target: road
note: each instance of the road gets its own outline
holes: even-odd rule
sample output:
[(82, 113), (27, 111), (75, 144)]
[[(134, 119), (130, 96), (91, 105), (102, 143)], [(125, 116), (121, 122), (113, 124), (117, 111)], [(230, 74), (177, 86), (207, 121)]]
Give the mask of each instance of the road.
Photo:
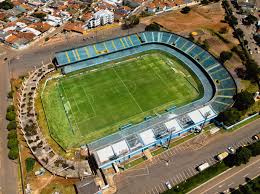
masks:
[(230, 169), (222, 174), (210, 180), (203, 185), (189, 192), (189, 194), (211, 194), (220, 193), (226, 191), (227, 191), (231, 188), (234, 189), (243, 184), (246, 182), (246, 178), (250, 178), (251, 179), (256, 177), (260, 175), (260, 156), (252, 158), (251, 158), (249, 163), (245, 165), (241, 165), (241, 166)]
[(6, 128), (7, 123), (5, 119), (5, 113), (7, 106), (7, 94), (9, 90), (9, 76), (8, 67), (6, 63), (1, 63), (0, 61), (0, 69), (1, 67), (0, 74), (0, 194), (14, 194), (18, 193), (17, 190), (17, 177), (18, 167), (16, 163), (15, 162), (8, 159), (7, 138), (7, 134), (8, 132)]
[[(260, 52), (260, 48), (256, 43), (253, 38), (253, 35), (257, 32), (256, 25), (248, 25), (250, 26), (243, 25), (242, 20), (246, 15), (238, 14), (236, 9), (232, 4), (230, 0), (230, 2), (231, 8), (235, 17), (238, 19), (238, 23), (237, 28), (240, 28), (244, 33), (244, 40), (247, 40), (248, 42), (247, 49), (252, 52), (248, 52), (252, 55), (252, 57), (258, 64), (260, 67), (260, 54), (257, 52)], [(255, 10), (252, 14), (258, 18), (258, 20), (260, 19), (258, 16), (258, 12)], [(258, 4), (256, 7), (259, 7), (260, 4), (259, 1), (255, 1), (259, 3)]]
[(232, 146), (236, 148), (252, 141), (252, 136), (260, 131), (259, 127), (260, 125), (260, 118), (247, 126), (233, 132), (225, 133), (220, 133), (211, 137), (204, 134), (200, 135), (196, 140), (190, 140), (190, 141), (175, 147), (163, 153), (158, 157), (153, 158), (151, 162), (147, 161), (147, 162), (115, 176), (114, 180), (117, 186), (117, 194), (137, 194), (139, 193), (154, 194), (166, 191), (165, 182), (169, 180), (172, 185), (175, 185), (198, 173), (196, 167), (204, 162), (207, 162), (212, 165), (217, 162), (214, 158), (218, 153), (225, 151), (228, 146)]

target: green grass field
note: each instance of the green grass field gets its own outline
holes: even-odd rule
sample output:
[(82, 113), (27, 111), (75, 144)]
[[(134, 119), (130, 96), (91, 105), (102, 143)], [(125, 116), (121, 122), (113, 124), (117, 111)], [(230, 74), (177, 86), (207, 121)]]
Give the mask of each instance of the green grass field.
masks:
[(184, 64), (177, 59), (160, 52), (155, 51), (132, 56), (118, 62), (112, 62), (101, 66), (95, 67), (98, 69), (87, 69), (83, 72), (70, 74), (59, 79), (55, 79), (48, 82), (42, 96), (42, 100), (44, 107), (49, 129), (52, 135), (60, 145), (66, 148), (80, 145), (82, 143), (88, 143), (118, 131), (118, 128), (129, 123), (137, 123), (143, 121), (144, 117), (162, 112), (168, 107), (175, 106), (179, 107), (190, 102), (198, 99), (201, 95), (201, 86), (197, 78), (186, 69)]

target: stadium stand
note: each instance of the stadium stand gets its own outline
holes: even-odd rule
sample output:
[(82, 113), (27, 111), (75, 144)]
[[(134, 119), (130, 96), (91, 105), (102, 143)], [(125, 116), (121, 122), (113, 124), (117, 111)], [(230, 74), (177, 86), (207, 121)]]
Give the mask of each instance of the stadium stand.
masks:
[[(175, 108), (171, 111), (159, 116), (147, 120), (137, 125), (130, 126), (115, 133), (91, 143), (88, 146), (94, 155), (100, 168), (105, 168), (109, 166), (114, 162), (120, 162), (148, 148), (158, 144), (162, 144), (170, 138), (176, 137), (183, 133), (193, 129), (206, 122), (216, 117), (218, 113), (223, 111), (234, 103), (233, 98), (237, 91), (235, 82), (225, 67), (221, 64), (209, 53), (194, 43), (187, 39), (176, 34), (165, 32), (140, 32), (142, 33), (132, 34), (127, 36), (101, 42), (95, 44), (56, 53), (54, 62), (57, 68), (61, 68), (62, 72), (65, 74), (85, 68), (115, 60), (138, 53), (150, 50), (160, 50), (175, 56), (185, 63), (197, 76), (203, 85), (204, 95), (201, 99), (184, 106)], [(173, 135), (169, 136), (170, 131), (174, 131)], [(122, 150), (117, 146), (121, 144)]]

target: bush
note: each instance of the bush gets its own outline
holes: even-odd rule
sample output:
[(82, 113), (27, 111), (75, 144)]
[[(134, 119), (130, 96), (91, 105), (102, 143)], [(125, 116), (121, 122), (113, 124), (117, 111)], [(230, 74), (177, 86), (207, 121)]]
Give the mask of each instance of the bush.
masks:
[(17, 131), (16, 130), (13, 130), (9, 131), (8, 135), (8, 139), (16, 139), (17, 137)]
[(7, 112), (6, 117), (7, 120), (10, 121), (14, 121), (16, 116), (16, 113), (13, 111), (9, 112)]
[(9, 105), (7, 109), (7, 112), (11, 112), (15, 110), (15, 109), (14, 105)]
[(35, 164), (35, 159), (28, 157), (30, 158), (28, 158), (25, 160), (26, 164), (26, 171), (28, 172), (32, 171)]
[(19, 152), (18, 147), (17, 147), (10, 149), (8, 155), (9, 159), (14, 160), (18, 158)]
[(7, 126), (8, 131), (9, 130), (13, 130), (17, 128), (16, 121), (14, 120), (12, 121), (10, 121)]
[(150, 24), (145, 27), (145, 31), (160, 31), (160, 25), (157, 23), (152, 23)]
[(226, 61), (231, 59), (232, 55), (232, 53), (227, 51), (223, 51), (220, 53), (219, 60), (223, 63), (227, 62)]
[(7, 97), (11, 99), (12, 97), (13, 99), (13, 91), (12, 91), (8, 92), (8, 93)]
[(14, 149), (12, 148), (18, 147), (18, 140), (16, 139), (9, 139), (7, 145), (7, 147), (10, 149)]
[(191, 10), (191, 8), (187, 6), (183, 8), (182, 7), (181, 13), (186, 14), (190, 12)]

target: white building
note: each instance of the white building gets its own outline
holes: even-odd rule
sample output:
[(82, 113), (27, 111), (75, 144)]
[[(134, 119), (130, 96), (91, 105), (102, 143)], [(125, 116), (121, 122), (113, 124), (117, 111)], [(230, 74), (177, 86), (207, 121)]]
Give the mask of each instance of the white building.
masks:
[(106, 9), (107, 10), (101, 10), (95, 13), (94, 13), (92, 18), (86, 22), (85, 27), (86, 28), (93, 28), (101, 25), (112, 24), (114, 21), (114, 13)]

